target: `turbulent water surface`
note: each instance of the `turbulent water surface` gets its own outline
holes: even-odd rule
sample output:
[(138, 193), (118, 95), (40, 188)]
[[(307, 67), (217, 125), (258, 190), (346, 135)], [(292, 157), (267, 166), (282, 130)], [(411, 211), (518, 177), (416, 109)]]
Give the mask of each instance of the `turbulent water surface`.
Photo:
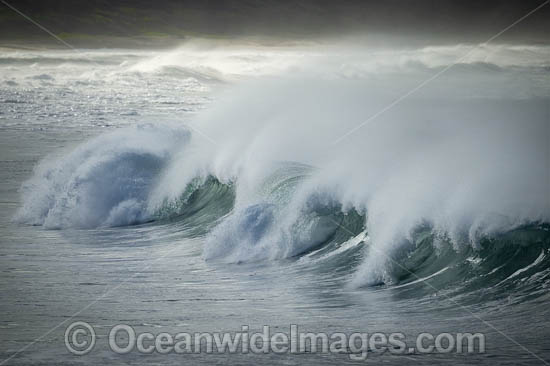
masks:
[[(403, 332), (411, 341), (420, 332), (482, 332), (487, 336), (485, 354), (373, 354), (368, 357), (387, 363), (486, 363), (541, 364), (550, 359), (549, 289), (550, 269), (550, 48), (541, 46), (463, 45), (394, 50), (342, 45), (299, 45), (271, 47), (190, 43), (172, 51), (95, 50), (65, 51), (2, 50), (0, 54), (1, 204), (0, 216), (1, 360), (12, 356), (9, 364), (136, 363), (212, 364), (229, 358), (239, 364), (283, 362), (290, 364), (352, 363), (347, 354), (245, 355), (117, 355), (107, 349), (105, 338), (113, 324), (126, 323), (146, 331), (237, 331), (245, 324), (258, 331), (264, 324), (285, 332), (291, 323), (311, 332)], [(64, 348), (63, 335), (68, 320), (82, 320), (94, 325), (98, 334), (98, 348), (86, 356), (73, 356)]]

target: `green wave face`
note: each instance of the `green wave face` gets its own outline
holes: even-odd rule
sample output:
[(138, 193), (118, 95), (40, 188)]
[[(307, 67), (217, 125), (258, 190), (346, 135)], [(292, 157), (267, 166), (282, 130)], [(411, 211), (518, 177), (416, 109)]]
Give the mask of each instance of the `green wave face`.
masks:
[(179, 223), (193, 229), (192, 231), (193, 235), (203, 235), (210, 230), (215, 223), (221, 218), (230, 212), (234, 205), (235, 197), (235, 188), (233, 184), (225, 184), (221, 182), (213, 176), (195, 178), (187, 186), (185, 190), (178, 199), (171, 201), (165, 201), (156, 211), (153, 216), (155, 220), (161, 223)]

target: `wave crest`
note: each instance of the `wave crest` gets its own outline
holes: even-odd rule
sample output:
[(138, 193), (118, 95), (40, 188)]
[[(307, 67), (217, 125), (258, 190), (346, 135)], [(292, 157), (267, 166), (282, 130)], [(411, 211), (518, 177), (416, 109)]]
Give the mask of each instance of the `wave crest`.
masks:
[(169, 160), (173, 150), (189, 138), (189, 134), (183, 130), (163, 129), (144, 126), (139, 128), (121, 130), (92, 139), (61, 158), (48, 158), (36, 168), (34, 176), (22, 186), (23, 204), (16, 215), (16, 221), (36, 225), (43, 225), (47, 228), (92, 228), (102, 226), (119, 226), (140, 223), (150, 220), (152, 216), (147, 207), (148, 197), (160, 173)]

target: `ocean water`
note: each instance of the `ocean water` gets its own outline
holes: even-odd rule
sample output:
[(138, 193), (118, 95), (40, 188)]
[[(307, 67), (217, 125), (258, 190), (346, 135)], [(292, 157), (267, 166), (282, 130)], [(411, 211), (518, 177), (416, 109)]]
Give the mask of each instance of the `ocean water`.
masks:
[[(550, 102), (550, 48), (543, 46), (491, 45), (459, 45), (406, 49), (384, 49), (342, 44), (270, 46), (191, 42), (173, 50), (52, 50), (2, 49), (0, 55), (0, 205), (0, 365), (45, 364), (349, 364), (375, 362), (390, 364), (547, 364), (550, 360)], [(291, 323), (308, 332), (403, 333), (410, 347), (419, 333), (484, 333), (485, 353), (369, 352), (366, 361), (352, 360), (350, 348), (342, 352), (256, 353), (117, 354), (108, 347), (108, 333), (115, 324), (128, 324), (140, 332), (239, 332), (245, 324), (253, 333), (268, 324), (273, 332), (288, 332)], [(91, 324), (97, 334), (96, 347), (82, 357), (68, 352), (64, 340), (66, 327), (77, 320)]]

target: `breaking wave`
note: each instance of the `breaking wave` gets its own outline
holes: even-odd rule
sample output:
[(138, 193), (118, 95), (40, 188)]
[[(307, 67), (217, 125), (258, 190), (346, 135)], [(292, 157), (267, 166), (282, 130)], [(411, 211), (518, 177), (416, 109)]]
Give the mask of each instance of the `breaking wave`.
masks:
[(93, 228), (152, 223), (159, 225), (185, 224), (198, 228), (195, 234), (204, 237), (204, 260), (237, 263), (253, 261), (295, 260), (297, 265), (317, 266), (346, 277), (352, 287), (377, 286), (399, 288), (403, 297), (438, 288), (460, 297), (479, 289), (486, 298), (503, 297), (513, 287), (518, 298), (542, 296), (550, 281), (550, 164), (550, 138), (548, 82), (533, 82), (549, 76), (545, 65), (497, 65), (478, 61), (458, 65), (393, 108), (385, 108), (442, 66), (424, 64), (377, 74), (365, 69), (355, 72), (327, 73), (326, 65), (298, 76), (249, 80), (225, 92), (213, 107), (200, 113), (191, 123), (174, 126), (152, 125), (122, 129), (96, 138), (59, 157), (51, 157), (40, 163), (31, 179), (22, 186), (23, 203), (16, 217), (18, 222), (54, 228)]

